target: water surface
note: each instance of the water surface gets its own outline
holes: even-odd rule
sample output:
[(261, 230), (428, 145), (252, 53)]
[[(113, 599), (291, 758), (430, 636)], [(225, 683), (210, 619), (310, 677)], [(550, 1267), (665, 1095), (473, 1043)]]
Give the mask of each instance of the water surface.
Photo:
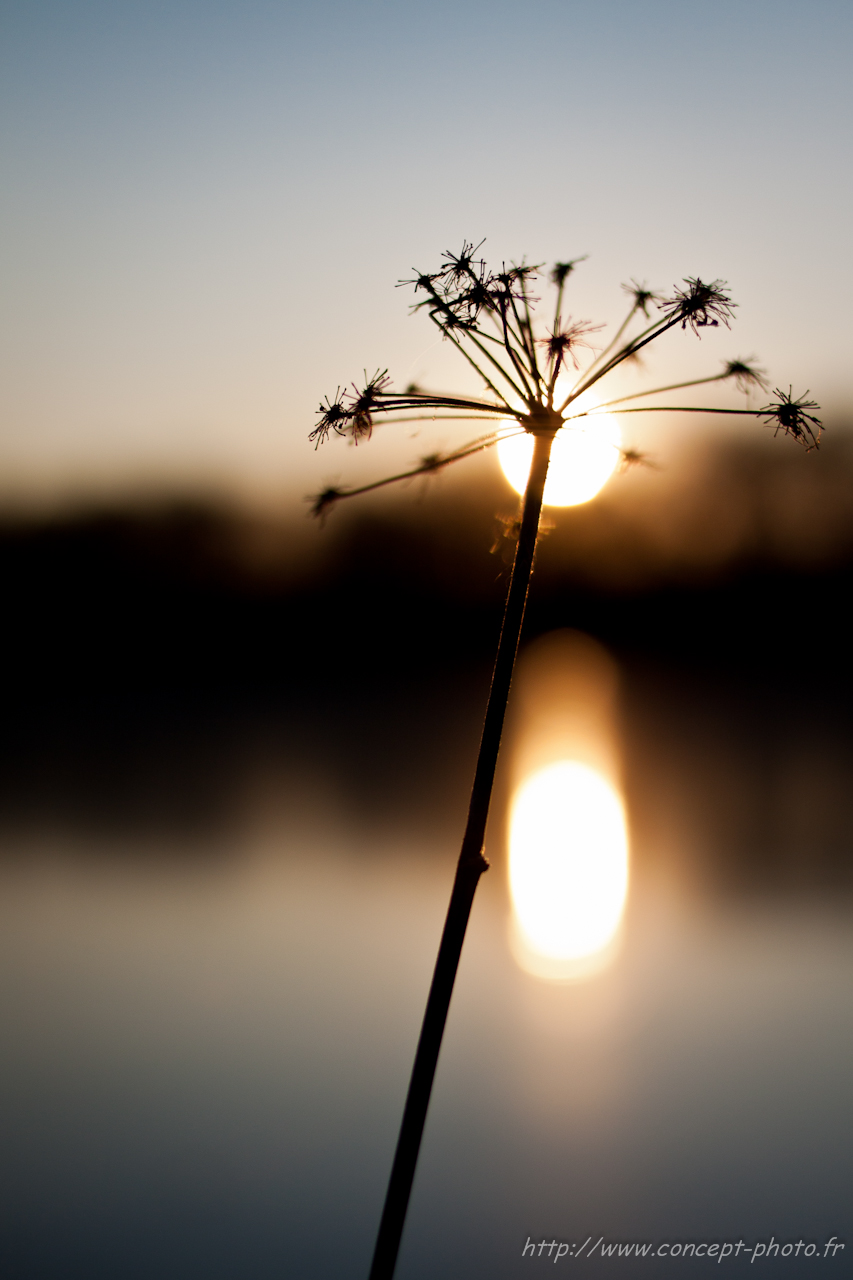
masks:
[[(2, 1274), (11, 1277), (365, 1277), (462, 824), (482, 700), (484, 672), (445, 686), (422, 680), (342, 701), (311, 691), (270, 708), (191, 709), (177, 721), (72, 721), (23, 761), (3, 797), (2, 919)], [(606, 963), (574, 981), (546, 981), (519, 963), (506, 872), (505, 829), (517, 772), (539, 759), (516, 697), (488, 847), (493, 863), (475, 907), (437, 1078), (398, 1276), (518, 1277), (552, 1264), (520, 1257), (527, 1237), (569, 1240), (843, 1239), (850, 1224), (850, 1074), (853, 1062), (850, 734), (842, 703), (830, 692), (805, 696), (784, 683), (748, 689), (732, 677), (689, 674), (618, 661), (614, 700), (566, 728), (561, 750), (608, 768), (626, 808), (630, 846), (630, 884), (616, 942)], [(772, 1274), (845, 1274), (844, 1254), (835, 1262), (765, 1261)], [(632, 1275), (692, 1275), (712, 1263), (633, 1261)], [(564, 1261), (554, 1271), (593, 1276), (629, 1263)]]

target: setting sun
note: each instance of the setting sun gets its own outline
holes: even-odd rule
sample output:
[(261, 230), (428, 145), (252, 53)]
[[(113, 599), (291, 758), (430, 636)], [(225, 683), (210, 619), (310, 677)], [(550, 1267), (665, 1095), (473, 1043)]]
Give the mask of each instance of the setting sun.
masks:
[[(602, 413), (572, 421), (561, 429), (554, 440), (544, 496), (544, 505), (567, 506), (583, 504), (595, 497), (615, 470), (620, 458), (621, 433), (615, 418), (609, 414)], [(520, 495), (524, 492), (533, 453), (533, 439), (528, 433), (505, 436), (497, 445), (498, 457), (505, 477)]]

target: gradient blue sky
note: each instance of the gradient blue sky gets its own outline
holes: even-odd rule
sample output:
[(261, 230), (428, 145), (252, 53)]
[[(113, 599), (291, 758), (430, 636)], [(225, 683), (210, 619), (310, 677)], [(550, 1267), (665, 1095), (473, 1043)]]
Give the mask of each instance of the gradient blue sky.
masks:
[(571, 308), (577, 316), (616, 321), (623, 309), (618, 284), (632, 275), (664, 287), (688, 274), (726, 278), (740, 306), (735, 331), (677, 348), (672, 368), (693, 375), (727, 356), (759, 354), (775, 380), (813, 393), (838, 418), (850, 404), (851, 44), (853, 9), (839, 0), (715, 0), (494, 3), (277, 3), (183, 0), (1, 4), (3, 368), (0, 496), (4, 502), (161, 486), (209, 488), (290, 501), (329, 479), (378, 471), (413, 449), (401, 434), (367, 450), (313, 454), (306, 439), (320, 395), (381, 364), (397, 379), (463, 384), (424, 318), (407, 319), (408, 296), (393, 285), (414, 266), (430, 269), (444, 248), (484, 236), (491, 256), (548, 260), (589, 252)]

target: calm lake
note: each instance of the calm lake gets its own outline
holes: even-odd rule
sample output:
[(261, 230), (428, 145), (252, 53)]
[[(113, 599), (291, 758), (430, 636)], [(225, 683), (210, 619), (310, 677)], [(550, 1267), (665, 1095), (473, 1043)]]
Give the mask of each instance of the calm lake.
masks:
[[(271, 704), (76, 710), (30, 727), (3, 789), (0, 874), (2, 925), (2, 1276), (70, 1280), (366, 1277), (463, 821), (489, 672), (479, 669), (331, 690), (312, 682)], [(487, 851), (493, 866), (481, 884), (450, 1015), (398, 1270), (399, 1279), (709, 1275), (718, 1258), (522, 1255), (525, 1244), (742, 1242), (719, 1273), (746, 1274), (756, 1243), (802, 1242), (797, 1254), (755, 1256), (756, 1274), (845, 1276), (853, 1263), (851, 1134), (853, 1053), (853, 742), (848, 699), (828, 682), (816, 692), (780, 676), (764, 683), (616, 658), (578, 634), (550, 636), (525, 649), (507, 732)], [(521, 788), (550, 767), (556, 790), (531, 808), (549, 827), (507, 852)], [(594, 799), (600, 792), (615, 833), (606, 848)]]

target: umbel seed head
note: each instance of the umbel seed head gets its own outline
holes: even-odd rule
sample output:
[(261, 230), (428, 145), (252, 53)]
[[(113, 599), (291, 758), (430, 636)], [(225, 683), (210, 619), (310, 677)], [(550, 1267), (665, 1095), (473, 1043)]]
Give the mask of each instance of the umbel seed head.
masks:
[(781, 430), (803, 445), (807, 451), (818, 448), (822, 432), (821, 420), (806, 411), (819, 408), (817, 403), (806, 399), (808, 391), (798, 400), (792, 399), (792, 389), (790, 385), (787, 394), (776, 388), (775, 393), (779, 398), (776, 402), (772, 402), (759, 411), (759, 416), (766, 420), (765, 425), (775, 427), (774, 436)]
[[(413, 382), (395, 392), (384, 369), (323, 401), (310, 437), (316, 447), (336, 434), (356, 443), (370, 438), (377, 422), (397, 423), (434, 421), (477, 422), (480, 435), (445, 451), (430, 453), (397, 474), (355, 487), (329, 486), (313, 498), (313, 512), (323, 517), (338, 500), (435, 472), (496, 445), (508, 435), (555, 436), (562, 430), (596, 432), (596, 418), (602, 414), (664, 413), (739, 414), (755, 417), (810, 449), (818, 448), (822, 429), (815, 402), (776, 390), (776, 399), (762, 408), (673, 403), (668, 392), (731, 380), (746, 394), (755, 388), (768, 389), (765, 371), (751, 357), (731, 359), (709, 375), (623, 394), (618, 388), (599, 394), (607, 379), (637, 360), (648, 345), (679, 328), (701, 336), (704, 328), (730, 327), (735, 307), (725, 281), (686, 277), (665, 296), (634, 280), (622, 287), (631, 299), (627, 316), (600, 345), (591, 339), (603, 326), (563, 316), (562, 306), (567, 286), (582, 257), (556, 262), (544, 276), (556, 290), (547, 325), (540, 322), (532, 282), (543, 278), (543, 267), (521, 261), (492, 270), (480, 253), (483, 242), (464, 241), (459, 252), (446, 251), (435, 272), (415, 270), (412, 278), (398, 283), (415, 288), (414, 311), (423, 311), (478, 375), (482, 392), (469, 394), (434, 393)], [(628, 447), (621, 452), (622, 469), (642, 459), (637, 450)]]
[(664, 312), (669, 321), (676, 323), (680, 320), (682, 329), (689, 326), (698, 337), (698, 330), (705, 327), (717, 327), (721, 321), (728, 328), (736, 305), (726, 292), (726, 281), (718, 280), (706, 285), (700, 278), (689, 277), (684, 279), (687, 289), (676, 288), (671, 298), (662, 300), (658, 305)]

